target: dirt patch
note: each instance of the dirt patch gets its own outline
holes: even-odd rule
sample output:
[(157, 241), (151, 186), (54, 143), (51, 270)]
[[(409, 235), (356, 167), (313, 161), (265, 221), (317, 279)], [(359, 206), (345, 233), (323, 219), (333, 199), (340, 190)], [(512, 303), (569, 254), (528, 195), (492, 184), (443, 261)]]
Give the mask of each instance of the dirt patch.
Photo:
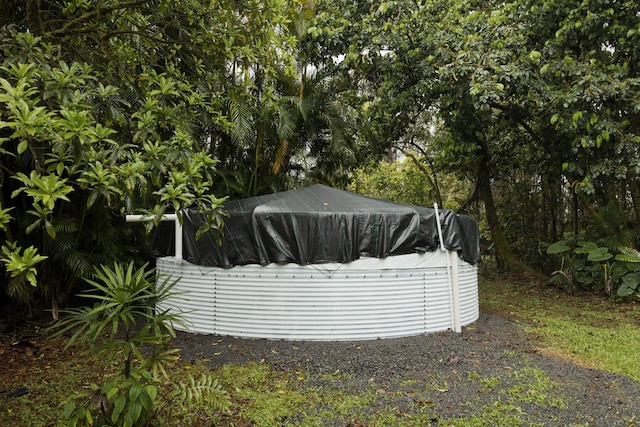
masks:
[(554, 348), (550, 347), (537, 346), (536, 351), (540, 354), (552, 358), (564, 360), (568, 363), (574, 364), (582, 367), (586, 369), (598, 369), (597, 367), (591, 366), (582, 360), (571, 355), (562, 352)]

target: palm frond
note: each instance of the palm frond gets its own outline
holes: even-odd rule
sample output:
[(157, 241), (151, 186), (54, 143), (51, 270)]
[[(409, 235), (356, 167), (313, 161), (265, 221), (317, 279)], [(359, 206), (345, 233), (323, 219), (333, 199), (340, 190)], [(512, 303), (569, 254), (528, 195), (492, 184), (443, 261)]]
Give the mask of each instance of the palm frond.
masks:
[(283, 139), (277, 149), (272, 170), (273, 174), (277, 174), (284, 170), (286, 165), (290, 149), (290, 143), (288, 139)]
[(596, 242), (601, 246), (607, 247), (609, 249), (615, 251), (622, 247), (634, 247), (636, 240), (640, 234), (638, 228), (629, 228), (627, 215), (616, 202), (612, 202), (602, 207), (591, 218), (590, 224), (587, 228), (587, 238)]
[(233, 126), (231, 133), (232, 142), (238, 146), (245, 147), (249, 146), (253, 140), (254, 136), (254, 122), (251, 109), (247, 105), (242, 103), (235, 99), (231, 99), (228, 103), (229, 113), (229, 117)]

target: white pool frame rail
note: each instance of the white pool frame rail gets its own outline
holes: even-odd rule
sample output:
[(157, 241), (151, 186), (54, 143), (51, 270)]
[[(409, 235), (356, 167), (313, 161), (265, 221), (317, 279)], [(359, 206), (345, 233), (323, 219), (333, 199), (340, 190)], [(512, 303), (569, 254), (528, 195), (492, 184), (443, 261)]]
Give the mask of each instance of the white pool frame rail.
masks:
[[(165, 214), (161, 217), (161, 221), (173, 221), (175, 228), (175, 253), (174, 257), (176, 261), (182, 261), (183, 257), (182, 226), (177, 214)], [(126, 216), (126, 222), (147, 222), (155, 220), (152, 216), (146, 215), (135, 215), (131, 214)]]

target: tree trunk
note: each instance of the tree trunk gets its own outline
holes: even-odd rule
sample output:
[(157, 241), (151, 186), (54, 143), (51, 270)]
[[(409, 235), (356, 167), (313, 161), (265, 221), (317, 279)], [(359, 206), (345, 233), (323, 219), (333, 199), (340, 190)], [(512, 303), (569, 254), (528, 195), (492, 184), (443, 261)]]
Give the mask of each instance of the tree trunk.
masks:
[(400, 151), (413, 162), (424, 175), (427, 180), (431, 186), (433, 190), (435, 199), (439, 206), (443, 207), (443, 201), (437, 181), (431, 173), (429, 169), (410, 152), (401, 149)]
[[(501, 270), (510, 271), (515, 267), (517, 260), (503, 234), (500, 226), (496, 210), (490, 183), (490, 174), (485, 164), (480, 167), (479, 175), (479, 179), (481, 195), (484, 203), (487, 217), (487, 221), (490, 229), (493, 242), (497, 267)], [(482, 163), (487, 163), (484, 160)]]
[(573, 216), (572, 220), (573, 226), (573, 232), (574, 236), (578, 236), (580, 234), (579, 221), (579, 200), (577, 191), (573, 188), (572, 195), (572, 208)]
[(522, 266), (513, 252), (504, 235), (500, 226), (491, 186), (491, 176), (488, 161), (489, 156), (487, 144), (482, 141), (479, 146), (481, 149), (481, 154), (478, 175), (479, 186), (487, 217), (487, 222), (489, 226), (493, 242), (497, 267), (501, 270), (508, 271), (522, 270)]
[(37, 36), (42, 35), (44, 31), (41, 13), (41, 0), (26, 0), (26, 12), (27, 24), (30, 32)]
[(636, 223), (640, 225), (640, 183), (639, 185), (637, 174), (629, 170), (627, 173), (627, 181), (633, 204), (633, 208), (635, 213)]

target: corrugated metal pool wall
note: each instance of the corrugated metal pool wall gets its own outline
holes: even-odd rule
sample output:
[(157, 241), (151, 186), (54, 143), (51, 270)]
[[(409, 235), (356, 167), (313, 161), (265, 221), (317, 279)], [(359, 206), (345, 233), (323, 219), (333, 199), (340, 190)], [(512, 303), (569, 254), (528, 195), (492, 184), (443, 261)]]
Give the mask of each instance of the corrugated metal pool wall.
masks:
[[(173, 308), (184, 311), (191, 332), (257, 338), (297, 340), (364, 340), (408, 336), (454, 329), (454, 306), (451, 287), (451, 275), (445, 262), (446, 256), (438, 256), (435, 264), (388, 268), (388, 260), (383, 269), (371, 268), (371, 260), (359, 267), (357, 261), (344, 268), (326, 270), (296, 264), (260, 266), (255, 265), (235, 267), (230, 269), (203, 267), (170, 258), (160, 258), (157, 263), (158, 274), (180, 279), (175, 289), (182, 294), (170, 300), (164, 308)], [(464, 326), (474, 322), (479, 316), (477, 284), (477, 268), (461, 261), (458, 263), (459, 299), (459, 324)]]

